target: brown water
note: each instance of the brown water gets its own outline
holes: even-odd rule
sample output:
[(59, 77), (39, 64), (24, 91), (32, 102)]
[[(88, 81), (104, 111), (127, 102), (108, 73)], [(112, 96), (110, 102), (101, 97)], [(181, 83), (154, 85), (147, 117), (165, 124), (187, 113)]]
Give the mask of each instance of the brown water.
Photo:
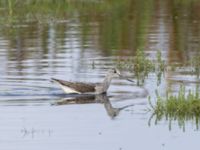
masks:
[[(198, 140), (200, 136), (199, 131), (194, 121), (186, 121), (184, 129), (179, 127), (178, 123), (175, 121), (170, 122), (164, 119), (157, 123), (154, 118), (148, 123), (152, 113), (147, 111), (149, 105), (147, 96), (151, 96), (154, 100), (156, 88), (162, 96), (168, 88), (177, 93), (180, 83), (183, 83), (187, 89), (195, 89), (199, 79), (197, 76), (191, 73), (192, 68), (188, 66), (183, 67), (174, 71), (166, 71), (161, 78), (161, 84), (157, 84), (157, 74), (151, 73), (141, 87), (137, 85), (121, 79), (114, 79), (106, 97), (101, 97), (99, 101), (95, 101), (95, 97), (87, 97), (87, 104), (83, 98), (75, 103), (70, 103), (75, 95), (65, 95), (57, 85), (51, 83), (49, 79), (53, 77), (67, 80), (89, 82), (101, 82), (108, 69), (114, 67), (118, 58), (128, 58), (134, 56), (137, 49), (145, 49), (145, 54), (150, 59), (155, 59), (157, 50), (161, 51), (162, 57), (168, 65), (181, 65), (199, 54), (200, 44), (199, 16), (198, 12), (199, 2), (189, 5), (169, 2), (156, 1), (153, 3), (146, 3), (141, 6), (135, 6), (136, 2), (123, 6), (116, 10), (109, 10), (102, 12), (90, 13), (92, 8), (75, 12), (62, 20), (59, 19), (49, 23), (40, 23), (32, 20), (19, 22), (12, 24), (4, 24), (0, 29), (0, 105), (0, 145), (1, 149), (6, 150), (62, 149), (113, 150), (152, 149), (156, 150), (165, 149), (194, 149), (200, 145)], [(129, 71), (122, 72), (136, 81)], [(137, 15), (137, 10), (141, 13)], [(145, 9), (146, 12), (140, 12)], [(65, 101), (66, 97), (69, 101)]]

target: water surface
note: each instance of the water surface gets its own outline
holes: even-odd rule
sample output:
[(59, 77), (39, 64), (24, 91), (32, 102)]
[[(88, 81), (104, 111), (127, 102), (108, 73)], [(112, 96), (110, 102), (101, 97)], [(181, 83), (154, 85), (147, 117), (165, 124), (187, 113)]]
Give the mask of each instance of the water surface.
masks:
[(159, 1), (154, 0), (148, 1), (128, 0), (124, 1), (101, 1), (97, 3), (90, 1), (81, 2), (77, 1), (37, 3), (33, 4), (27, 2), (21, 10), (12, 0), (9, 9), (7, 4), (3, 3), (1, 8), (0, 33), (0, 104), (0, 146), (5, 150), (18, 149), (22, 150), (29, 149), (101, 149), (116, 150), (123, 149), (127, 150), (134, 149), (195, 149), (199, 144), (199, 134), (198, 125), (192, 120), (186, 121), (184, 127), (179, 125), (176, 120), (171, 122), (164, 118), (157, 123), (155, 118), (151, 118), (151, 112), (147, 111), (149, 107), (148, 95), (155, 101), (155, 89), (164, 96), (166, 91), (170, 89), (176, 94), (181, 83), (185, 85), (187, 89), (195, 89), (199, 81), (198, 76), (191, 72), (192, 68), (188, 65), (174, 70), (167, 70), (161, 77), (161, 84), (157, 83), (158, 79), (156, 73), (150, 73), (143, 85), (138, 86), (135, 78), (130, 72), (123, 70), (123, 74), (127, 75), (136, 82), (132, 83), (116, 78), (114, 79), (106, 97), (102, 98), (90, 97), (80, 100), (74, 99), (74, 95), (67, 95), (56, 85), (50, 82), (51, 77), (74, 81), (91, 82), (101, 82), (108, 69), (116, 66), (116, 61), (120, 58), (126, 59), (135, 56), (137, 48), (144, 50), (146, 57), (152, 60), (156, 59), (156, 54), (158, 50), (162, 52), (162, 58), (169, 66), (186, 64), (195, 56), (199, 56), (200, 41), (199, 22), (200, 17), (198, 12), (199, 2)]

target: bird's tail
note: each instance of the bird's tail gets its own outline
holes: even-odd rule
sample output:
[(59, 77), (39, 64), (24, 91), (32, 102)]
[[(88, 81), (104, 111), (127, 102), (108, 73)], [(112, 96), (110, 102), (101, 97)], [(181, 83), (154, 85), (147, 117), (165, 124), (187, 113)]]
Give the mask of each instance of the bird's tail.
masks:
[(59, 83), (59, 80), (54, 78), (50, 78), (52, 79), (49, 81)]

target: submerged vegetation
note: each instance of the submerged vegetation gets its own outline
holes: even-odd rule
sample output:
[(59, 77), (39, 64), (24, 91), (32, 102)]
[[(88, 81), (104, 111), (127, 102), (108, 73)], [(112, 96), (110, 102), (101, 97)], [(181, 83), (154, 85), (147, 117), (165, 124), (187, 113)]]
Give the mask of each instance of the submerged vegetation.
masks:
[(156, 92), (157, 98), (156, 103), (153, 105), (150, 98), (149, 99), (149, 103), (153, 112), (152, 118), (150, 120), (154, 117), (156, 118), (155, 121), (156, 119), (155, 123), (156, 123), (164, 118), (169, 121), (170, 125), (169, 126), (171, 130), (171, 121), (178, 121), (179, 126), (185, 130), (185, 122), (189, 120), (191, 120), (195, 122), (197, 130), (199, 128), (200, 114), (200, 97), (199, 93), (198, 88), (194, 91), (190, 90), (187, 92), (184, 86), (180, 86), (180, 87), (179, 91), (177, 95), (174, 95), (168, 91), (165, 98), (163, 98), (157, 93)]

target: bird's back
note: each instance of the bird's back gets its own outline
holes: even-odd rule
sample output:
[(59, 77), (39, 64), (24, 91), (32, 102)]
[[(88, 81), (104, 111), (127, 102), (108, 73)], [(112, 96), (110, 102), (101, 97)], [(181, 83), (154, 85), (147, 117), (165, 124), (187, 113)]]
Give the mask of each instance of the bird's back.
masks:
[(74, 91), (74, 93), (82, 93), (95, 92), (95, 84), (90, 83), (76, 82), (67, 81), (58, 79), (52, 78), (52, 81), (57, 82), (64, 90), (64, 88), (68, 88), (72, 90), (70, 91)]

